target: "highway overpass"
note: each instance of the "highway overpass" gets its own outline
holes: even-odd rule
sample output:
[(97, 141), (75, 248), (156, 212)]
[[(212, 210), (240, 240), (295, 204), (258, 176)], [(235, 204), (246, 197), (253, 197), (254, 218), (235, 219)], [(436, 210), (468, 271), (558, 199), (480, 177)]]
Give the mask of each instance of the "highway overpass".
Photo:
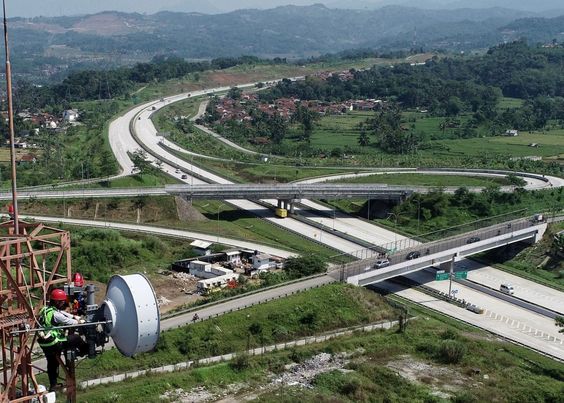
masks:
[[(291, 200), (298, 200), (310, 198), (323, 199), (366, 198), (397, 202), (403, 200), (414, 192), (410, 187), (364, 184), (335, 184), (318, 183), (314, 184), (212, 184), (190, 185), (169, 185), (163, 188), (90, 189), (65, 189), (22, 191), (18, 191), (18, 200), (31, 199), (96, 198), (151, 196), (163, 196), (170, 195), (183, 197), (187, 199), (222, 200), (247, 199), (253, 200), (268, 199)], [(11, 193), (5, 192), (0, 194), (0, 200), (11, 200)]]
[(289, 184), (217, 184), (195, 185), (169, 185), (165, 188), (168, 193), (181, 196), (190, 199), (249, 199), (253, 200), (268, 199), (297, 200), (313, 198), (319, 199), (366, 198), (390, 201), (402, 201), (413, 192), (412, 188), (404, 186), (390, 186), (379, 184), (330, 184), (326, 183), (306, 184), (299, 184), (291, 183)]
[[(433, 266), (440, 266), (447, 271), (451, 270), (455, 262), (475, 254), (513, 243), (524, 241), (532, 243), (539, 241), (546, 230), (547, 224), (543, 222), (535, 222), (530, 218), (511, 221), (437, 241), (421, 244), (395, 253), (391, 252), (388, 257), (390, 266), (378, 269), (374, 267), (379, 257), (375, 255), (369, 258), (349, 263), (330, 273), (334, 278), (356, 285), (365, 286), (386, 280), (395, 277), (415, 272)], [(420, 256), (410, 260), (406, 259), (411, 252), (418, 252)]]

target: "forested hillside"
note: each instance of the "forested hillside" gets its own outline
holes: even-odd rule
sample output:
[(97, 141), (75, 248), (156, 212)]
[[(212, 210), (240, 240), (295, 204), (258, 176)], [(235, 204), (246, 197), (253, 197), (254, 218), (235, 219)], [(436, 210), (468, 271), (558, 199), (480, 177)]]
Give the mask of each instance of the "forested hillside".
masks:
[(504, 41), (510, 41), (529, 36), (534, 41), (548, 42), (553, 39), (562, 40), (563, 18), (543, 19), (526, 19), (537, 15), (528, 12), (497, 8), (479, 9), (427, 10), (410, 7), (390, 6), (368, 10), (331, 9), (318, 4), (305, 7), (287, 6), (266, 10), (240, 10), (224, 14), (209, 15), (193, 13), (163, 12), (149, 15), (108, 12), (91, 15), (72, 17), (17, 19), (11, 20), (14, 60), (20, 73), (47, 74), (56, 78), (68, 68), (91, 66), (104, 69), (115, 66), (150, 60), (156, 55), (171, 54), (186, 58), (212, 58), (228, 56), (254, 55), (265, 57), (303, 58), (355, 48), (368, 48), (380, 50), (419, 49), (470, 50), (489, 47)]

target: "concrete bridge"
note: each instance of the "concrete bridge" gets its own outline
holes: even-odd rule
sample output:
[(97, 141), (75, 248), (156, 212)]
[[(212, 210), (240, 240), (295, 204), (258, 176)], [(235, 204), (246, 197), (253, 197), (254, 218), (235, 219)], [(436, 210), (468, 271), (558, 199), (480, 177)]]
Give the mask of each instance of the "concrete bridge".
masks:
[[(413, 189), (405, 186), (394, 186), (366, 184), (321, 184), (278, 184), (274, 185), (256, 184), (215, 184), (193, 185), (169, 185), (163, 188), (91, 189), (70, 189), (18, 191), (18, 199), (34, 199), (93, 198), (151, 196), (162, 196), (171, 195), (183, 197), (187, 199), (222, 200), (245, 199), (254, 200), (265, 199), (298, 200), (310, 198), (320, 199), (367, 198), (395, 202), (401, 201), (413, 193)], [(0, 193), (0, 200), (11, 200), (11, 193)]]
[[(537, 222), (531, 218), (511, 221), (437, 241), (417, 245), (389, 255), (390, 266), (382, 268), (375, 268), (375, 262), (382, 258), (373, 252), (371, 257), (350, 263), (330, 273), (332, 277), (356, 285), (365, 286), (386, 280), (391, 278), (408, 274), (433, 266), (438, 266), (445, 271), (452, 272), (455, 262), (475, 254), (513, 243), (524, 241), (532, 243), (539, 242), (547, 228), (546, 222)], [(408, 260), (408, 256), (413, 257), (414, 252), (420, 256)]]

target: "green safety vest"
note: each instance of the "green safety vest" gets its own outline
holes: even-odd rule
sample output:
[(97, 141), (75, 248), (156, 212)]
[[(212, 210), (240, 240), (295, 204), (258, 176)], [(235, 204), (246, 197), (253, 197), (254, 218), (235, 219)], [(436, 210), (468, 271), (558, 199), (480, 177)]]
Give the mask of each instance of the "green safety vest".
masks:
[(43, 331), (39, 332), (38, 343), (41, 347), (48, 347), (67, 340), (62, 329), (51, 329), (56, 325), (53, 321), (54, 313), (58, 311), (55, 307), (49, 306), (45, 306), (40, 310), (39, 317), (39, 324), (46, 329)]

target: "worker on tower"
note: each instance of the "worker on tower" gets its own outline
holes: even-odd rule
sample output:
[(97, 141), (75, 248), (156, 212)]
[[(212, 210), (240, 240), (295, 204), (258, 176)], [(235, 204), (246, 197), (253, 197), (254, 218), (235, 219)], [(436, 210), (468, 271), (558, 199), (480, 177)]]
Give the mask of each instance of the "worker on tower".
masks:
[(64, 310), (68, 305), (66, 293), (61, 289), (53, 289), (50, 295), (50, 299), (49, 304), (40, 310), (38, 319), (40, 326), (44, 329), (38, 333), (38, 343), (41, 347), (45, 355), (47, 362), (47, 369), (50, 385), (49, 391), (53, 391), (59, 386), (57, 382), (58, 378), (59, 363), (58, 359), (62, 351), (76, 351), (80, 357), (88, 354), (88, 345), (79, 335), (73, 333), (66, 335), (65, 329), (59, 329), (58, 326), (67, 326), (76, 325), (84, 322), (81, 317), (72, 315)]

